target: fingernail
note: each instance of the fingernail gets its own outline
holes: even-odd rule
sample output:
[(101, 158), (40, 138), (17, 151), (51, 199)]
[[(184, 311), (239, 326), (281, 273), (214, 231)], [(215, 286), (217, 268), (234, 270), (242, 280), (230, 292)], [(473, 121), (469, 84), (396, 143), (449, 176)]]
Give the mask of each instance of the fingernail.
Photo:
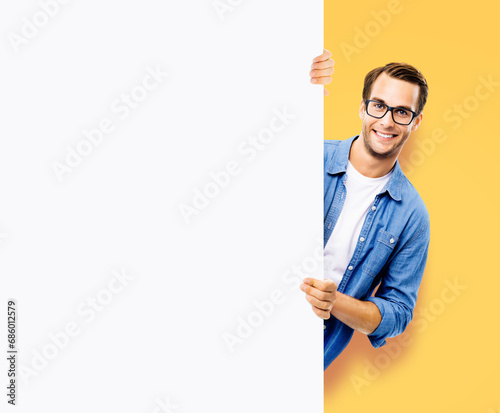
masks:
[(312, 81), (312, 83), (316, 83), (317, 81), (318, 80), (313, 78)]

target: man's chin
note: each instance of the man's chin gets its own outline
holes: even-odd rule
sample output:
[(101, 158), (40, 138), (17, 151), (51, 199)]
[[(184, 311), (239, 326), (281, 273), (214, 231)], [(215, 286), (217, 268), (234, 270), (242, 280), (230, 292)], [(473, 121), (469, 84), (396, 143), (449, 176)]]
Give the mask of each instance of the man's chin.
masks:
[(376, 148), (369, 142), (365, 142), (365, 146), (367, 150), (370, 154), (371, 155), (379, 159), (385, 159), (391, 157), (394, 153), (394, 148), (390, 148), (380, 149)]

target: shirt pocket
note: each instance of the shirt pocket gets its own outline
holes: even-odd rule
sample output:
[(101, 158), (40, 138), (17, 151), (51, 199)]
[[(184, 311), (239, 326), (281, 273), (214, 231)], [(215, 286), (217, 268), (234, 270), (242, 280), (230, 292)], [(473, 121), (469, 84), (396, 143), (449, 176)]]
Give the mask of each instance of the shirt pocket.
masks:
[(399, 240), (398, 237), (384, 230), (380, 230), (377, 239), (373, 248), (369, 253), (362, 267), (363, 272), (373, 277), (377, 276), (386, 264), (390, 256)]

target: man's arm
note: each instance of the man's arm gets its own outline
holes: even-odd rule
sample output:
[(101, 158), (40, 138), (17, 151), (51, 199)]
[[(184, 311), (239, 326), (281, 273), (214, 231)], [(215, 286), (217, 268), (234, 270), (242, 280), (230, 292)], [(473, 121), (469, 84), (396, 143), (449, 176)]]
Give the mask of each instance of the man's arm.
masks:
[[(301, 286), (302, 291), (306, 292), (306, 299), (312, 304), (313, 310), (320, 318), (327, 319), (332, 315), (350, 327), (366, 334), (375, 348), (385, 344), (385, 338), (393, 337), (402, 333), (411, 319), (427, 258), (429, 244), (430, 232), (427, 216), (424, 225), (417, 230), (405, 247), (397, 253), (390, 265), (384, 272), (381, 283), (374, 297), (368, 297), (366, 301), (362, 301), (338, 292), (337, 287), (330, 279), (322, 281), (310, 278), (306, 278)], [(325, 289), (330, 291), (325, 293)]]
[(430, 236), (430, 227), (426, 210), (425, 215), (419, 223), (421, 227), (413, 231), (413, 235), (403, 248), (396, 254), (388, 268), (384, 271), (380, 284), (374, 297), (368, 297), (366, 302), (372, 302), (378, 307), (382, 317), (380, 324), (372, 334), (368, 336), (373, 346), (377, 348), (385, 344), (387, 338), (394, 337), (402, 333), (413, 317), (413, 310), (416, 304), (417, 296), (427, 259)]
[(335, 304), (330, 313), (336, 318), (345, 324), (354, 329), (368, 335), (375, 331), (382, 319), (379, 309), (374, 303), (367, 301), (362, 301), (346, 295), (342, 293), (337, 293), (337, 299)]

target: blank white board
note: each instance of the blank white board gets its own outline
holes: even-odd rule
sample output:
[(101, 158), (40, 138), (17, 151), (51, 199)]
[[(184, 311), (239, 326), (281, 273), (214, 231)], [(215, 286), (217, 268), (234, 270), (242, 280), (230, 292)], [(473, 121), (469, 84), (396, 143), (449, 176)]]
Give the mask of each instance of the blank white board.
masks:
[(323, 2), (208, 1), (24, 0), (0, 5), (0, 22), (5, 40), (1, 43), (0, 202), (0, 289), (2, 409), (15, 399), (17, 411), (86, 412), (321, 412), (323, 407), (322, 325), (297, 287), (305, 276), (322, 277), (322, 202), (323, 88), (310, 84), (308, 74), (313, 58), (322, 52)]

